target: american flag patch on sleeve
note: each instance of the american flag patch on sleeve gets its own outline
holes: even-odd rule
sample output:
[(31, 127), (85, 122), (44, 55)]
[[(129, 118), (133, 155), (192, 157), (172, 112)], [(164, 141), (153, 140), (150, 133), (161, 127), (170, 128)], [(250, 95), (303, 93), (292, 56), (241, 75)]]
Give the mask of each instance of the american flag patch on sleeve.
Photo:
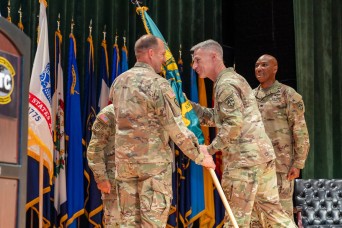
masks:
[(167, 91), (166, 93), (170, 99), (173, 99), (175, 96), (174, 92), (170, 90), (171, 91)]
[(103, 113), (104, 114), (100, 114), (98, 117), (100, 120), (106, 124), (108, 124), (109, 120), (109, 118)]

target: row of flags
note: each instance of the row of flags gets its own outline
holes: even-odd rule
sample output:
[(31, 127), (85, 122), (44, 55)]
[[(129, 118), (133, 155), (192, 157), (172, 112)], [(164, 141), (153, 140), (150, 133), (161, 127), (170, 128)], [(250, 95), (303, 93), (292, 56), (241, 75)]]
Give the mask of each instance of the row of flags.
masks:
[[(127, 47), (122, 48), (122, 58), (120, 58), (117, 43), (113, 48), (114, 56), (112, 66), (112, 74), (109, 76), (108, 52), (105, 38), (101, 45), (100, 72), (99, 76), (101, 81), (100, 94), (98, 99), (96, 85), (97, 77), (95, 72), (94, 49), (91, 33), (87, 39), (86, 48), (85, 81), (84, 86), (84, 105), (81, 110), (81, 92), (77, 61), (76, 40), (72, 32), (69, 37), (69, 45), (66, 93), (63, 91), (64, 81), (61, 56), (62, 38), (59, 27), (55, 33), (54, 48), (55, 62), (51, 68), (49, 53), (48, 30), (46, 11), (47, 4), (45, 0), (40, 0), (39, 26), (38, 43), (32, 71), (29, 92), (29, 122), (28, 145), (28, 183), (26, 208), (27, 212), (27, 224), (35, 224), (39, 213), (39, 161), (42, 155), (44, 166), (44, 172), (40, 174), (43, 179), (43, 215), (44, 227), (101, 227), (103, 211), (101, 193), (97, 188), (93, 175), (88, 166), (86, 155), (86, 149), (91, 137), (91, 128), (98, 112), (105, 106), (109, 104), (109, 87), (117, 75), (128, 69)], [(49, 69), (54, 69), (53, 73)]]
[[(40, 7), (38, 45), (31, 76), (29, 96), (28, 170), (28, 179), (29, 187), (27, 191), (27, 211), (38, 213), (38, 194), (39, 160), (42, 155), (44, 161), (43, 218), (46, 227), (78, 227), (86, 224), (90, 227), (102, 227), (102, 206), (101, 195), (96, 186), (93, 175), (88, 166), (86, 155), (86, 149), (91, 137), (91, 128), (97, 113), (109, 103), (109, 87), (117, 76), (128, 69), (128, 54), (126, 46), (122, 47), (120, 59), (118, 44), (114, 43), (111, 70), (111, 75), (109, 69), (107, 45), (105, 38), (102, 42), (98, 76), (101, 86), (100, 96), (97, 100), (97, 79), (94, 69), (94, 49), (92, 37), (90, 33), (86, 43), (85, 79), (83, 96), (84, 104), (81, 110), (81, 99), (79, 78), (76, 54), (76, 40), (72, 32), (69, 37), (69, 45), (66, 93), (63, 90), (64, 86), (61, 54), (62, 36), (58, 28), (55, 34), (55, 61), (53, 66), (54, 72), (50, 73), (50, 64), (48, 34), (46, 11), (47, 4), (45, 0), (40, 0)], [(167, 227), (188, 227), (197, 222), (202, 227), (219, 227), (223, 226), (224, 209), (208, 171), (197, 165), (176, 148), (176, 156), (175, 169), (173, 175), (173, 189), (174, 195)], [(141, 16), (147, 32), (161, 38), (167, 47), (167, 63), (165, 67), (165, 76), (169, 81), (182, 107), (192, 107), (189, 101), (183, 94), (181, 77), (183, 66), (181, 59), (177, 64), (162, 35), (156, 25), (146, 12), (147, 7), (138, 7), (137, 11)], [(201, 144), (210, 144), (209, 129), (200, 128), (198, 118), (192, 108), (182, 108), (183, 119), (189, 129), (193, 131)], [(197, 79), (196, 73), (191, 71), (191, 84), (190, 99), (207, 107), (207, 102), (204, 79)], [(216, 155), (217, 168), (216, 173), (220, 176), (221, 160), (220, 155)], [(28, 222), (33, 217), (28, 213)]]

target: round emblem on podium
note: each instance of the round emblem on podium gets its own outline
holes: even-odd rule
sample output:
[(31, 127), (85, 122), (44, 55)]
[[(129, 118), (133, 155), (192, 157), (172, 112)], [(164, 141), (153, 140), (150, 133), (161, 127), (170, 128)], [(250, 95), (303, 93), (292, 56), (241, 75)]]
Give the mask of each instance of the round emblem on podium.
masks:
[(0, 56), (0, 104), (7, 104), (11, 102), (11, 99), (10, 95), (12, 94), (14, 85), (14, 78), (15, 72), (13, 67), (9, 61), (5, 58)]

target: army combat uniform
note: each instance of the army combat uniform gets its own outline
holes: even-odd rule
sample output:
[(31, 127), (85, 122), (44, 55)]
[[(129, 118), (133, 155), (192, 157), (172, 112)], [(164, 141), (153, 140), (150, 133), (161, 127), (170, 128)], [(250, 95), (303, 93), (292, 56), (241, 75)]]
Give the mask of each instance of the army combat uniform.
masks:
[[(241, 76), (234, 72), (233, 68), (227, 68), (219, 74), (214, 85), (214, 108), (205, 108), (193, 103), (196, 112), (200, 120), (201, 125), (215, 126), (219, 129), (216, 137), (208, 147), (209, 154), (213, 154), (218, 151), (222, 151), (224, 169), (222, 177), (222, 187), (230, 205), (239, 227), (249, 227), (250, 223), (251, 213), (254, 206), (260, 216), (264, 216), (268, 226), (275, 227), (295, 227), (295, 225), (282, 209), (279, 200), (274, 160), (275, 156), (271, 142), (266, 134), (259, 110), (253, 92), (246, 80)], [(226, 218), (225, 227), (231, 227), (231, 225), (226, 212)]]
[(181, 112), (174, 93), (168, 81), (156, 73), (150, 65), (138, 61), (134, 67), (117, 77), (111, 87), (110, 98), (113, 102), (117, 126), (115, 141), (116, 180), (118, 185), (118, 199), (124, 227), (165, 227), (172, 198), (172, 185), (171, 180), (173, 156), (172, 150), (168, 144), (169, 138), (190, 158), (200, 165), (205, 157), (199, 150), (197, 138), (183, 123)]
[(276, 168), (280, 201), (282, 206), (291, 217), (293, 217), (293, 203), (292, 199), (294, 187), (294, 181), (287, 181), (287, 175), (291, 167), (303, 169), (309, 150), (309, 137), (304, 115), (305, 107), (301, 95), (297, 93), (294, 89), (276, 81), (271, 87), (264, 89), (259, 86), (253, 90), (261, 113), (266, 132), (271, 140), (276, 156)]
[(113, 105), (108, 105), (99, 112), (93, 124), (92, 129), (92, 136), (88, 146), (87, 152), (87, 156), (88, 162), (90, 168), (93, 172), (96, 183), (99, 183), (108, 179), (111, 185), (111, 190), (109, 194), (105, 193), (102, 193), (102, 197), (104, 209), (104, 218), (106, 227), (110, 228), (119, 227), (120, 215), (118, 208), (116, 189), (115, 182), (115, 123), (114, 110)]

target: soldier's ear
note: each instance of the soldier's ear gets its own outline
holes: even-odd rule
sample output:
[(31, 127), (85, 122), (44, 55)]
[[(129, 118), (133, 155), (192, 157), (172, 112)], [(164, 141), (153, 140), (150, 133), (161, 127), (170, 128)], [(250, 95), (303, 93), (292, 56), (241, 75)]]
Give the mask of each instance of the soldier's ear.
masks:
[(152, 49), (148, 49), (148, 57), (151, 58), (153, 56), (154, 52), (154, 50)]
[(278, 65), (275, 65), (273, 70), (274, 72), (274, 74), (276, 74), (278, 70)]

